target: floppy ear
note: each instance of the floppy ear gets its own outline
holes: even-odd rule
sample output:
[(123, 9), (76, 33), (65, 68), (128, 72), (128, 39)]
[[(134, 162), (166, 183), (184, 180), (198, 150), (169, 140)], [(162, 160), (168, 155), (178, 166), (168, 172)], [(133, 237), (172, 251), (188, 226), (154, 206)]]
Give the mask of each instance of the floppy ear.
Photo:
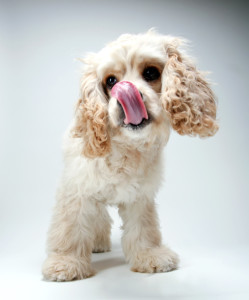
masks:
[(72, 132), (73, 137), (79, 138), (83, 138), (83, 149), (82, 154), (89, 158), (93, 158), (105, 156), (110, 150), (110, 140), (108, 132), (108, 119), (107, 104), (101, 85), (97, 78), (96, 72), (93, 67), (89, 66), (83, 75), (82, 79), (81, 88), (81, 98), (78, 102), (76, 107), (75, 122), (73, 127)]
[(181, 43), (181, 39), (176, 39), (166, 47), (168, 59), (163, 73), (162, 92), (162, 102), (163, 106), (169, 115), (173, 129), (175, 129), (180, 135), (198, 135), (201, 137), (211, 136), (215, 134), (218, 129), (218, 125), (216, 121), (216, 103), (214, 95), (202, 73), (198, 71), (190, 59), (185, 56), (178, 51), (177, 46)]

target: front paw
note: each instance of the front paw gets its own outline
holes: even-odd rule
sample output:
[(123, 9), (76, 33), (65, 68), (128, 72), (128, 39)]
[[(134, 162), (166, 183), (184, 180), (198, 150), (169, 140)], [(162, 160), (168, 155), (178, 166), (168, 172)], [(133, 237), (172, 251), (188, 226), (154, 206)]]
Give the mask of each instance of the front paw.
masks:
[(94, 275), (95, 273), (88, 262), (84, 261), (82, 258), (78, 258), (73, 256), (59, 255), (53, 254), (48, 257), (45, 261), (43, 265), (42, 271), (43, 275), (46, 280), (55, 281), (69, 281), (86, 278)]
[(151, 273), (166, 272), (176, 269), (177, 269), (179, 261), (178, 255), (174, 252), (169, 249), (170, 248), (165, 247), (161, 246), (163, 247), (154, 248), (143, 250), (137, 253), (137, 255), (134, 261), (133, 261), (131, 270), (135, 272), (147, 273)]

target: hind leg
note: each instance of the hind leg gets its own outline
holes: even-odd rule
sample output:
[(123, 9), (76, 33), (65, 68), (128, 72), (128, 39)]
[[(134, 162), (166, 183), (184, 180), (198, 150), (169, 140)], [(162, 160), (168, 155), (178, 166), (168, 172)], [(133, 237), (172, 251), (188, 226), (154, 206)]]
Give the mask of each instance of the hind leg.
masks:
[(110, 238), (111, 232), (111, 227), (112, 221), (105, 205), (101, 203), (99, 203), (95, 205), (97, 205), (96, 214), (96, 219), (94, 223), (94, 229), (93, 227), (94, 233), (94, 241), (93, 248), (92, 252), (97, 253), (106, 252), (111, 250), (111, 242)]

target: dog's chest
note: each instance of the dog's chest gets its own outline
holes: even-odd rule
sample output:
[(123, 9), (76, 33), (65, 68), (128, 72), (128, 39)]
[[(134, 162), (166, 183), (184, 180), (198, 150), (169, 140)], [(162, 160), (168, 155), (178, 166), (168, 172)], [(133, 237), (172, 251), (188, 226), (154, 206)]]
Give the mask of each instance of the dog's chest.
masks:
[(153, 197), (155, 192), (160, 182), (161, 173), (160, 170), (159, 157), (155, 157), (155, 159), (150, 158), (146, 158), (137, 152), (124, 154), (126, 155), (117, 154), (104, 159), (99, 159), (91, 162), (91, 166), (88, 166), (86, 174), (85, 191), (88, 195), (98, 201), (105, 202), (106, 204), (115, 205), (126, 202), (133, 202), (140, 198), (148, 197), (149, 198)]

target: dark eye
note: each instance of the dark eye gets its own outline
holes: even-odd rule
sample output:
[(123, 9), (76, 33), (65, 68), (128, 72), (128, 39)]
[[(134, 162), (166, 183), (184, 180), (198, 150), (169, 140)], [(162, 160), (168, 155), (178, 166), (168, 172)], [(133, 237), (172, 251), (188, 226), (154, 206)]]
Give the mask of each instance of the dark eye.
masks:
[(149, 82), (152, 81), (156, 80), (160, 77), (160, 73), (158, 69), (155, 67), (148, 67), (146, 68), (145, 68), (142, 75), (145, 80)]
[(106, 85), (108, 89), (112, 89), (112, 88), (117, 82), (117, 80), (115, 76), (109, 76), (106, 80)]

